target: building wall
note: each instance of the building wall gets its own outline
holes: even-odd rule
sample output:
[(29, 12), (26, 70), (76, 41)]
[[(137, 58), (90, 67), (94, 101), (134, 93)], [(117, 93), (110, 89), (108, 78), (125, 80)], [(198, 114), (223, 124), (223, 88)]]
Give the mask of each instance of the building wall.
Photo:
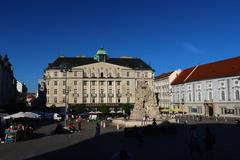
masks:
[(10, 104), (15, 103), (17, 94), (16, 85), (16, 79), (14, 78), (13, 71), (12, 67), (8, 59), (7, 55), (6, 54), (3, 58), (0, 54), (0, 106), (5, 106)]
[[(98, 103), (135, 103), (135, 91), (137, 84), (141, 81), (145, 81), (151, 86), (153, 86), (153, 74), (152, 70), (134, 70), (130, 68), (125, 67), (107, 63), (103, 62), (99, 62), (93, 64), (85, 65), (72, 68), (72, 72), (63, 73), (59, 70), (53, 70), (53, 69), (45, 71), (45, 79), (47, 91), (47, 106), (55, 105), (58, 106), (65, 106), (65, 102), (68, 102), (70, 104), (80, 104), (84, 103), (89, 104)], [(66, 90), (69, 94), (64, 94)]]
[(171, 84), (171, 83), (181, 71), (182, 70), (177, 70), (175, 71), (168, 76), (160, 79), (155, 79), (154, 81), (155, 93), (157, 93), (159, 102), (158, 101), (158, 106), (162, 108), (167, 108), (171, 107), (171, 99), (172, 95), (171, 92), (172, 88), (170, 84)]
[(209, 115), (209, 107), (213, 106), (213, 115), (226, 116), (231, 117), (240, 116), (240, 99), (239, 95), (240, 89), (240, 84), (239, 75), (234, 77), (226, 77), (199, 81), (182, 84), (176, 85), (173, 86), (173, 93), (172, 102), (174, 106), (179, 107), (183, 106), (188, 114), (194, 114)]

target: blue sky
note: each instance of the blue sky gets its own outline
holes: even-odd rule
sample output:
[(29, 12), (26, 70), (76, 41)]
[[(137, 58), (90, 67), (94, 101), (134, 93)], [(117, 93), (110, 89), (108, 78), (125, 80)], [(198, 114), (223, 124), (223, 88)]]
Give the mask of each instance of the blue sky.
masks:
[(82, 55), (93, 56), (99, 47), (104, 47), (111, 57), (127, 56), (140, 57), (147, 63), (151, 63), (157, 74), (180, 68), (186, 68), (195, 65), (237, 56), (240, 56), (240, 1), (234, 0), (135, 0), (48, 0), (0, 0), (0, 53), (7, 52), (14, 67), (15, 77), (19, 80), (26, 83), (30, 91), (35, 91), (37, 88), (37, 83), (38, 79), (42, 78), (44, 68), (60, 55), (71, 56)]

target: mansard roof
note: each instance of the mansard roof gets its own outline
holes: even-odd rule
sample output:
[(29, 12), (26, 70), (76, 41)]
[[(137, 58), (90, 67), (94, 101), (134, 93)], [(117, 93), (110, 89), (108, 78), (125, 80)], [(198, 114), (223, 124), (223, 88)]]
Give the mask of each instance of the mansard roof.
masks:
[[(60, 67), (62, 64), (67, 65), (71, 67), (73, 67), (85, 65), (97, 63), (99, 62), (92, 57), (58, 57), (54, 62), (49, 64), (47, 68), (48, 69), (60, 69)], [(109, 63), (122, 66), (124, 67), (128, 67), (137, 70), (153, 70), (150, 66), (140, 59), (138, 58), (108, 58), (105, 63)]]
[(171, 84), (174, 85), (197, 81), (211, 79), (226, 77), (236, 76), (240, 76), (240, 57), (236, 57), (228, 59), (227, 59), (220, 61), (210, 63), (196, 66), (183, 70)]

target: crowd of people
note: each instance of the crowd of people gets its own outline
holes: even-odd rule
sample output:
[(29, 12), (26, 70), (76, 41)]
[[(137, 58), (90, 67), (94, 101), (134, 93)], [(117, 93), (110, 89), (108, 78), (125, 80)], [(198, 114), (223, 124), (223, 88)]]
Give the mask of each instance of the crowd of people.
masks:
[(7, 143), (14, 142), (27, 139), (33, 136), (33, 130), (32, 126), (31, 126), (27, 124), (17, 123), (13, 123), (8, 125), (2, 126), (1, 125), (0, 133), (1, 131), (0, 137), (1, 143)]

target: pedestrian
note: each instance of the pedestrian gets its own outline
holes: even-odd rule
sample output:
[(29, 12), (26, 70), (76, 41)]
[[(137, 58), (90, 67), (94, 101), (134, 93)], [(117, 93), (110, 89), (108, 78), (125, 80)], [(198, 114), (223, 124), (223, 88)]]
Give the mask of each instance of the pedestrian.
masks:
[(203, 158), (203, 152), (200, 146), (200, 141), (198, 136), (196, 132), (196, 127), (197, 127), (196, 125), (192, 125), (190, 129), (189, 145), (190, 155), (191, 160), (198, 159), (200, 158), (202, 160)]
[(213, 146), (215, 143), (215, 138), (214, 134), (210, 131), (209, 127), (206, 127), (205, 129), (204, 142), (205, 156), (205, 160), (212, 160), (213, 158)]
[(153, 120), (152, 126), (155, 127), (157, 126), (156, 119), (154, 117)]
[(95, 137), (101, 136), (100, 135), (100, 125), (98, 121), (96, 124), (96, 126)]
[(77, 121), (78, 131), (80, 132), (82, 130), (82, 126), (81, 128), (82, 124), (81, 126), (82, 120), (81, 116), (78, 116)]

